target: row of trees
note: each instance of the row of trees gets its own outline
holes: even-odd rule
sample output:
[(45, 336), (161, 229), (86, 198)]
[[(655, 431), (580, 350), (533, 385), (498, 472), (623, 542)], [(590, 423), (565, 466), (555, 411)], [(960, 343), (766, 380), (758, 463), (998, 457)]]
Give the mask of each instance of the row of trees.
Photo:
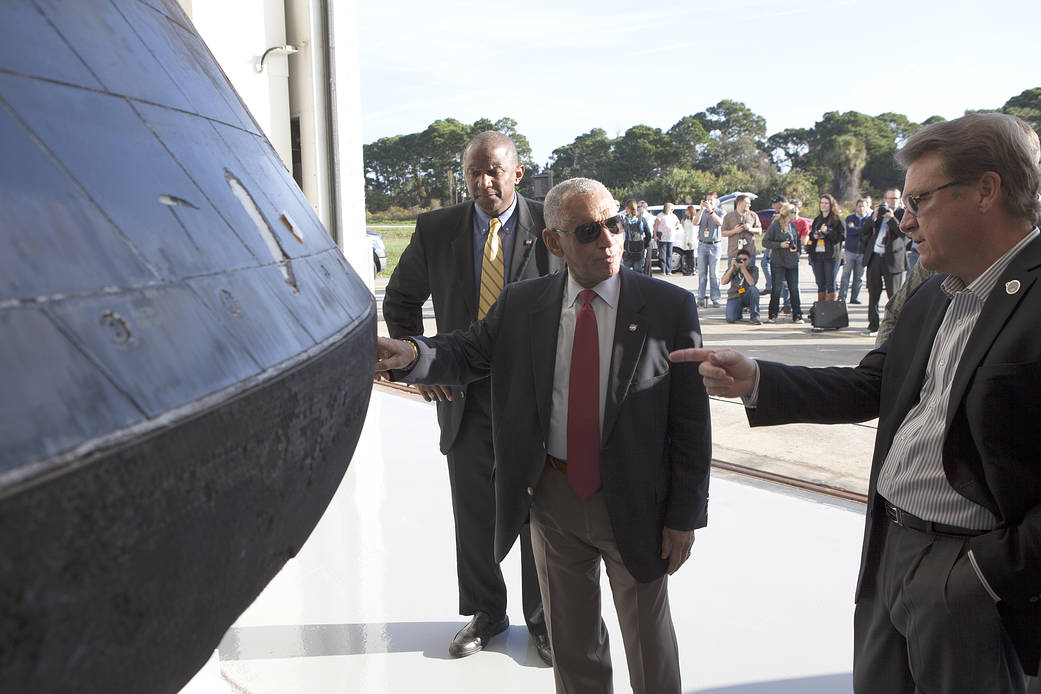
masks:
[[(853, 111), (827, 113), (810, 128), (791, 128), (767, 136), (765, 119), (740, 102), (725, 99), (704, 111), (684, 117), (667, 130), (636, 124), (615, 138), (597, 127), (554, 150), (548, 166), (557, 181), (576, 176), (587, 176), (603, 181), (619, 199), (640, 198), (655, 202), (672, 201), (681, 204), (696, 202), (705, 191), (752, 190), (767, 200), (776, 193), (811, 201), (820, 193), (829, 192), (841, 201), (850, 202), (863, 193), (877, 194), (887, 187), (900, 185), (904, 176), (892, 157), (897, 148), (918, 129), (942, 118), (934, 116), (919, 124), (896, 112), (872, 116)], [(458, 202), (466, 196), (461, 174), (461, 151), (474, 133), (493, 128), (512, 136), (530, 173), (541, 169), (531, 158), (531, 147), (511, 117), (493, 122), (484, 118), (468, 126), (453, 119), (437, 120), (422, 132), (379, 139), (364, 147), (367, 210), (374, 213), (392, 206), (423, 209)], [(1041, 133), (1041, 87), (1026, 90), (995, 110), (1018, 115)]]
[(522, 165), (534, 167), (530, 145), (526, 137), (517, 131), (516, 120), (505, 117), (493, 122), (487, 119), (479, 119), (469, 126), (451, 118), (434, 121), (422, 132), (381, 138), (363, 147), (366, 182), (366, 209), (371, 212), (385, 210), (391, 206), (428, 208), (457, 203), (465, 197), (466, 191), (461, 171), (462, 150), (474, 134), (489, 130), (497, 130), (510, 136), (516, 144)]

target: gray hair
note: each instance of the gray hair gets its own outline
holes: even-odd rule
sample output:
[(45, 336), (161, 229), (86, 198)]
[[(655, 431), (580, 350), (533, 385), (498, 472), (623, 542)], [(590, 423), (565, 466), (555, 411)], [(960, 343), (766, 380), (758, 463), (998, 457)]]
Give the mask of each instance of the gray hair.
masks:
[(514, 142), (510, 137), (498, 131), (491, 130), (481, 132), (472, 137), (469, 142), (463, 150), (462, 159), (465, 162), (468, 152), (475, 147), (489, 146), (495, 148), (502, 146), (507, 149), (507, 155), (512, 157), (513, 165), (519, 164), (519, 156)]
[(547, 228), (557, 230), (569, 230), (567, 226), (568, 220), (564, 210), (566, 201), (573, 196), (583, 196), (594, 197), (604, 193), (611, 194), (601, 182), (592, 179), (578, 177), (565, 180), (553, 187), (547, 195), (544, 201), (543, 215)]
[(1038, 136), (1029, 125), (1017, 117), (1000, 113), (978, 113), (926, 126), (910, 137), (905, 145), (896, 155), (897, 162), (905, 168), (926, 154), (936, 152), (940, 158), (943, 171), (954, 180), (964, 183), (975, 183), (985, 172), (993, 171), (1001, 177), (1001, 185), (1008, 208), (1015, 216), (1027, 220), (1034, 225), (1041, 223), (1041, 201), (1038, 194), (1041, 189), (1041, 148)]

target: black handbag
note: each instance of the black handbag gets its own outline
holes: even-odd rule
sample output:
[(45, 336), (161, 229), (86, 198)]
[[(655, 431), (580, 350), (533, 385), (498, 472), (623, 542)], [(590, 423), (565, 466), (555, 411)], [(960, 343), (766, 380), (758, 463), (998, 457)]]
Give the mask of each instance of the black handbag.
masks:
[(818, 301), (813, 303), (809, 315), (813, 327), (820, 330), (833, 330), (848, 327), (849, 323), (847, 307), (843, 301)]

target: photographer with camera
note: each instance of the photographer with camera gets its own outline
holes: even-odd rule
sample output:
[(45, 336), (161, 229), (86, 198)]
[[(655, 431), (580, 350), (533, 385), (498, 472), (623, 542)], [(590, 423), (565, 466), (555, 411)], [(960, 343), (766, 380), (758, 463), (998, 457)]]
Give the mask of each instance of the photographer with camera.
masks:
[(845, 238), (845, 230), (837, 202), (831, 194), (823, 194), (819, 200), (819, 213), (812, 223), (807, 246), (807, 251), (818, 289), (817, 301), (835, 301), (837, 296), (835, 279), (841, 259), (842, 249)]
[(759, 277), (759, 269), (755, 264), (747, 245), (740, 248), (721, 279), (721, 283), (729, 283), (728, 296), (725, 311), (725, 318), (727, 323), (732, 323), (740, 321), (744, 307), (749, 309), (749, 320), (752, 325), (762, 325), (759, 315), (759, 308), (760, 290), (756, 287)]
[(716, 208), (717, 198), (716, 192), (708, 192), (702, 200), (693, 222), (698, 228), (697, 268), (698, 278), (698, 291), (699, 307), (706, 307), (710, 298), (714, 308), (719, 307), (720, 291), (718, 273), (721, 237), (721, 228), (723, 217)]
[(900, 228), (900, 224), (888, 203), (883, 200), (875, 209), (872, 219), (864, 221), (861, 233), (861, 246), (864, 256), (869, 297), (868, 306), (868, 327), (863, 334), (875, 337), (879, 328), (880, 319), (879, 306), (883, 283), (888, 297), (892, 298), (900, 290), (907, 267), (907, 238)]

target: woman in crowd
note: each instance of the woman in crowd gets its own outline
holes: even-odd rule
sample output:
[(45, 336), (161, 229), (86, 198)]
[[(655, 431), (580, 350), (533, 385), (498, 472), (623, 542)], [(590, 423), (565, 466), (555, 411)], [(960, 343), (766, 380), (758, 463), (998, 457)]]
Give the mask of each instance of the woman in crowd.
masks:
[(638, 272), (643, 272), (644, 266), (644, 260), (651, 238), (651, 232), (644, 217), (638, 213), (637, 201), (631, 199), (625, 203), (625, 213), (621, 216), (625, 224), (624, 237), (624, 249), (622, 261), (623, 266)]
[(683, 262), (682, 271), (683, 275), (688, 276), (694, 273), (696, 264), (696, 244), (698, 232), (698, 227), (693, 221), (696, 214), (696, 208), (692, 205), (688, 205), (685, 212), (685, 216), (681, 223), (682, 229), (682, 242)]
[(658, 241), (658, 251), (661, 268), (664, 275), (669, 275), (672, 271), (671, 263), (674, 238), (680, 226), (678, 218), (672, 211), (675, 206), (671, 203), (665, 203), (662, 212), (657, 217), (655, 227), (655, 236)]
[(816, 280), (818, 292), (817, 301), (833, 301), (837, 299), (836, 282), (836, 270), (840, 264), (843, 242), (845, 238), (845, 228), (837, 202), (832, 195), (826, 194), (820, 197), (819, 206), (820, 212), (812, 223), (807, 246), (807, 250)]
[(787, 282), (789, 289), (793, 323), (803, 323), (798, 287), (798, 270), (800, 247), (799, 233), (794, 223), (797, 213), (793, 205), (786, 203), (780, 208), (763, 237), (762, 242), (764, 246), (772, 249), (770, 256), (772, 283), (767, 323), (776, 323), (783, 284)]

